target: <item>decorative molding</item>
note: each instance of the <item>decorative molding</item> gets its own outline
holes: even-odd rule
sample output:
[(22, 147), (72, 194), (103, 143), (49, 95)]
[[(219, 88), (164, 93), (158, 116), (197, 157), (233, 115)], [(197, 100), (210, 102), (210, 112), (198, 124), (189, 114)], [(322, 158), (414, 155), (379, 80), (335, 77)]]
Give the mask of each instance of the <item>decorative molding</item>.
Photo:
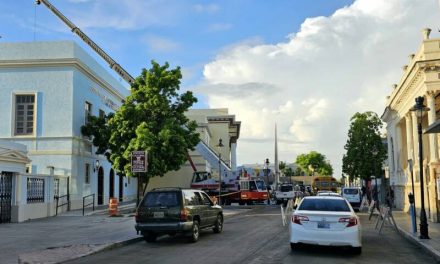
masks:
[(26, 164), (31, 162), (31, 161), (27, 156), (25, 153), (19, 151), (7, 149), (0, 148), (0, 161), (4, 161), (18, 163), (22, 163)]
[(92, 80), (96, 82), (108, 92), (116, 97), (121, 101), (125, 99), (125, 96), (111, 86), (108, 82), (103, 79), (85, 64), (78, 59), (74, 58), (65, 58), (61, 59), (44, 59), (22, 60), (19, 61), (15, 60), (0, 60), (0, 68), (13, 68), (36, 67), (58, 67), (62, 66), (64, 67), (69, 66), (74, 67), (79, 70)]

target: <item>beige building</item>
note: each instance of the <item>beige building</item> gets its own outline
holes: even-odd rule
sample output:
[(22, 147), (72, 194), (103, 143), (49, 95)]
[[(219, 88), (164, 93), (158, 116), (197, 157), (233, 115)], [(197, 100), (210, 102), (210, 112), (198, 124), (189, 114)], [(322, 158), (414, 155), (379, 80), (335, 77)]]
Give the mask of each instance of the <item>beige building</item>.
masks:
[(408, 160), (414, 160), (414, 168), (413, 172), (415, 193), (416, 207), (419, 212), (421, 199), (420, 190), (420, 170), (423, 169), (424, 175), (424, 186), (425, 208), (429, 221), (439, 222), (438, 207), (438, 181), (440, 177), (439, 144), (437, 134), (423, 134), (423, 167), (419, 167), (419, 144), (417, 127), (418, 123), (415, 113), (409, 110), (415, 105), (415, 98), (419, 96), (424, 97), (424, 104), (431, 109), (423, 114), (422, 121), (422, 129), (425, 133), (427, 126), (432, 126), (439, 117), (440, 103), (440, 39), (429, 39), (430, 29), (423, 29), (423, 40), (416, 54), (409, 55), (408, 65), (403, 66), (403, 75), (398, 84), (393, 85), (394, 91), (387, 97), (386, 108), (381, 118), (386, 124), (388, 147), (388, 172), (390, 179), (390, 185), (394, 186), (396, 207), (408, 211), (409, 204), (407, 195), (412, 192), (411, 181), (411, 174)]
[[(218, 180), (219, 165), (218, 154), (220, 151), (222, 163), (221, 162), (222, 177), (224, 178), (226, 174), (237, 174), (237, 162), (236, 153), (237, 143), (240, 133), (241, 122), (235, 120), (235, 115), (230, 115), (225, 107), (218, 109), (191, 109), (186, 114), (189, 119), (197, 122), (198, 126), (197, 130), (200, 135), (201, 141), (197, 146), (195, 150), (189, 152), (193, 165), (188, 161), (177, 171), (169, 172), (163, 177), (155, 177), (150, 179), (147, 190), (159, 187), (179, 187), (190, 188), (194, 171), (193, 164), (197, 171), (204, 171), (209, 172), (212, 178)], [(219, 139), (222, 139), (223, 148), (218, 148)]]

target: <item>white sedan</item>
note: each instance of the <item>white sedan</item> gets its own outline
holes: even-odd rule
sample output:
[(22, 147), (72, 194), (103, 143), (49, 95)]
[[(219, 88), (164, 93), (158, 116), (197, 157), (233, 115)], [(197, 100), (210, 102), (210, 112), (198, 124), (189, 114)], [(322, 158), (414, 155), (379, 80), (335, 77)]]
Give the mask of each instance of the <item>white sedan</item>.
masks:
[(334, 196), (312, 196), (308, 197), (304, 197), (296, 209), (292, 214), (290, 226), (290, 244), (293, 251), (299, 243), (319, 245), (330, 246), (351, 246), (355, 254), (361, 254), (362, 249), (361, 230), (359, 219), (351, 206), (345, 198)]

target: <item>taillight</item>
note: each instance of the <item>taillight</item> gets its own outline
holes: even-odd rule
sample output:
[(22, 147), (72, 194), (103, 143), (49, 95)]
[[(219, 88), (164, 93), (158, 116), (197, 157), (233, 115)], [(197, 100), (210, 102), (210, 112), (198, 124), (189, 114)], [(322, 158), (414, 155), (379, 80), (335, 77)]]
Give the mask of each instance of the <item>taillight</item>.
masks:
[(292, 222), (296, 224), (302, 225), (302, 222), (310, 221), (309, 220), (307, 216), (297, 215), (293, 215), (292, 218)]
[(183, 221), (187, 221), (188, 219), (188, 213), (187, 209), (181, 209), (180, 214), (180, 220)]
[(136, 211), (135, 214), (135, 220), (137, 224), (140, 220), (138, 211)]
[(339, 223), (345, 223), (347, 224), (346, 227), (350, 227), (355, 226), (358, 224), (357, 218), (355, 217), (349, 217), (345, 218), (341, 218), (339, 219)]

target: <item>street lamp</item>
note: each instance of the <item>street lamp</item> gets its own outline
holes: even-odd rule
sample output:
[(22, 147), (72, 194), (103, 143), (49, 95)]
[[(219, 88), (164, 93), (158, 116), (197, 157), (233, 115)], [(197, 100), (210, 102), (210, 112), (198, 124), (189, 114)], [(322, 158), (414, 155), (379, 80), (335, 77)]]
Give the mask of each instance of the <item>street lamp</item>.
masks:
[(375, 182), (375, 185), (373, 189), (374, 193), (373, 191), (373, 199), (377, 205), (378, 201), (378, 196), (377, 181), (377, 177), (373, 175), (372, 177), (371, 175), (372, 180), (373, 178)]
[(100, 164), (99, 160), (96, 160), (94, 166), (94, 172), (98, 170), (100, 166)]
[(420, 223), (420, 234), (419, 239), (429, 239), (428, 232), (428, 227), (426, 214), (424, 204), (424, 188), (423, 165), (423, 159), (422, 124), (422, 119), (423, 113), (431, 110), (423, 104), (425, 98), (420, 96), (415, 99), (416, 104), (409, 110), (415, 112), (418, 120), (418, 136), (419, 142), (418, 140), (419, 148), (419, 168), (420, 182), (421, 200)]
[[(266, 158), (264, 165), (264, 170), (267, 182), (267, 189), (269, 185), (269, 165), (270, 163), (268, 158)], [(267, 203), (270, 204), (270, 196), (268, 195)]]
[(414, 179), (413, 174), (413, 160), (409, 158), (408, 163), (409, 169), (410, 171), (412, 187), (412, 192), (409, 196), (410, 207), (413, 225), (413, 232), (415, 233), (417, 232), (416, 221), (415, 201)]
[(221, 193), (222, 178), (221, 175), (221, 148), (225, 146), (222, 143), (222, 139), (220, 138), (217, 146), (218, 150), (218, 156), (219, 174), (219, 191), (218, 200), (218, 204), (221, 205), (221, 199), (220, 201)]

